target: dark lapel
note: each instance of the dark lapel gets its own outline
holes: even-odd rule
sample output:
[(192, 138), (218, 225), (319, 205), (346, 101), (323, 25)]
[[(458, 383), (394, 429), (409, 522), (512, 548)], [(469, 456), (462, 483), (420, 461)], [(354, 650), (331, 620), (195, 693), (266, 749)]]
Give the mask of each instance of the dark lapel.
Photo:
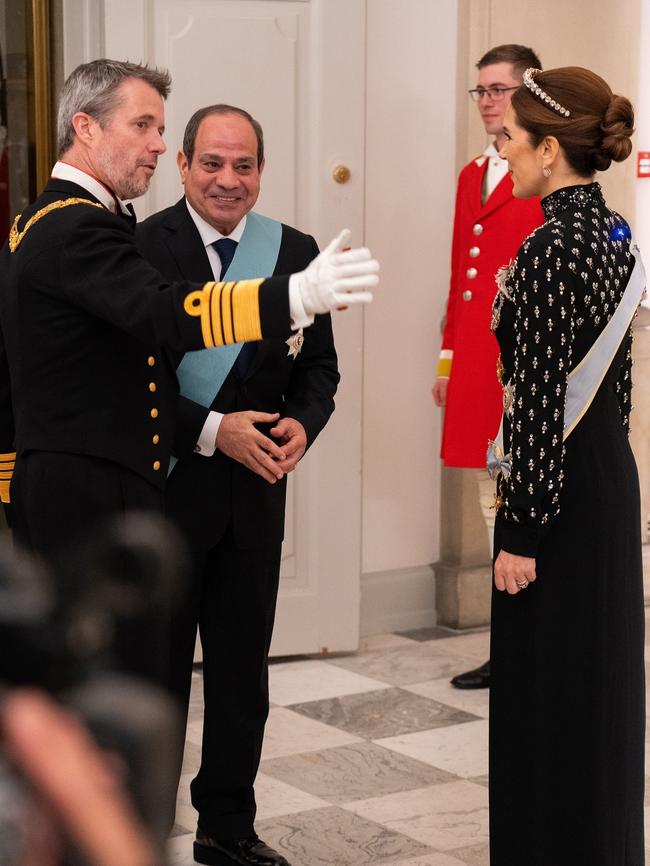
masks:
[[(212, 269), (201, 237), (190, 215), (184, 197), (169, 210), (162, 226), (162, 238), (176, 262), (183, 277), (192, 281), (205, 282), (214, 280)], [(261, 341), (255, 345), (256, 351), (251, 361), (244, 378), (248, 379), (259, 367), (268, 353), (277, 347), (278, 339)], [(251, 278), (259, 275), (251, 274)], [(234, 370), (231, 375), (237, 375)]]
[(183, 277), (192, 281), (201, 282), (214, 281), (214, 277), (202, 239), (190, 215), (185, 202), (185, 197), (178, 202), (171, 208), (163, 223), (162, 238), (176, 262)]

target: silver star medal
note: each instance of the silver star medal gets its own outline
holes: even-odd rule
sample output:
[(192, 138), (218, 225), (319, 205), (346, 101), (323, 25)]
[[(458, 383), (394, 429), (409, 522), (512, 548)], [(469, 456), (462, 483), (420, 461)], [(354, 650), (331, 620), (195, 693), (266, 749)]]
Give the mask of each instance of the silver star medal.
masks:
[(299, 330), (285, 341), (289, 348), (288, 355), (290, 357), (297, 358), (302, 349), (304, 339), (303, 328), (300, 328)]

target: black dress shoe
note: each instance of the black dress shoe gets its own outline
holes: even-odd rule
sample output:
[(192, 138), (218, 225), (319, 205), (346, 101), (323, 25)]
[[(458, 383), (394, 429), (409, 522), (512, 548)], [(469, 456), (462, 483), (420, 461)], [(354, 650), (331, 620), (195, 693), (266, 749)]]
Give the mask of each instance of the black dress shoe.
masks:
[(193, 848), (195, 862), (209, 866), (232, 866), (237, 863), (243, 866), (290, 866), (287, 860), (276, 851), (267, 845), (255, 835), (243, 839), (229, 840), (218, 840), (210, 837), (198, 828)]
[(451, 684), (457, 688), (462, 689), (473, 689), (488, 688), (490, 684), (490, 660), (478, 668), (469, 671), (458, 675), (451, 679)]

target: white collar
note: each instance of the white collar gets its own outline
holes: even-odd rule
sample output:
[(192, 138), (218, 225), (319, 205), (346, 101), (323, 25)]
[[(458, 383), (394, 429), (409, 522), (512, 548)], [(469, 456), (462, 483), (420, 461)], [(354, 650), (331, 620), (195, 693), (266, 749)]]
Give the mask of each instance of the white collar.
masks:
[(61, 161), (57, 161), (52, 170), (51, 177), (72, 182), (89, 192), (109, 210), (115, 214), (118, 203), (122, 213), (131, 214), (125, 203), (116, 197), (101, 181), (84, 171), (68, 163)]
[(482, 154), (489, 158), (500, 158), (494, 142), (491, 142), (485, 149)]
[(241, 240), (246, 224), (246, 214), (239, 222), (230, 234), (226, 235), (221, 233), (198, 214), (185, 197), (185, 202), (190, 215), (195, 224), (203, 242), (206, 247), (210, 246), (217, 240), (227, 237), (237, 242)]

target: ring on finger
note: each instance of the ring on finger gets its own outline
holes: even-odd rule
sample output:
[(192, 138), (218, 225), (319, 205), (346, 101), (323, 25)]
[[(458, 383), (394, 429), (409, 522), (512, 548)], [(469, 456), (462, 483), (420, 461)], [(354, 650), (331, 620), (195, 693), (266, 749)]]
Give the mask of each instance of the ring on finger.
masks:
[(529, 581), (526, 577), (521, 581), (516, 581), (516, 585), (521, 589), (526, 589), (529, 585)]

